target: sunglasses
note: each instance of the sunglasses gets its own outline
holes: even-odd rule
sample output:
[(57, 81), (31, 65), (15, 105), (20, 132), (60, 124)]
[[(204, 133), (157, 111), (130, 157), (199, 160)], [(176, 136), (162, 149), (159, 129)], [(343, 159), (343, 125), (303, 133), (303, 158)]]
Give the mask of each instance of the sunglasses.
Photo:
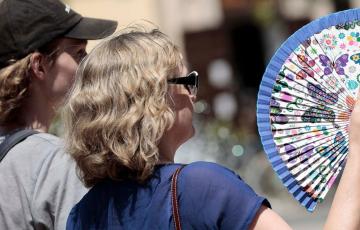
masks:
[(184, 77), (173, 78), (168, 80), (167, 82), (170, 84), (179, 84), (184, 85), (187, 90), (188, 90), (190, 94), (196, 96), (198, 89), (199, 85), (198, 78), (198, 73), (195, 71), (193, 71)]

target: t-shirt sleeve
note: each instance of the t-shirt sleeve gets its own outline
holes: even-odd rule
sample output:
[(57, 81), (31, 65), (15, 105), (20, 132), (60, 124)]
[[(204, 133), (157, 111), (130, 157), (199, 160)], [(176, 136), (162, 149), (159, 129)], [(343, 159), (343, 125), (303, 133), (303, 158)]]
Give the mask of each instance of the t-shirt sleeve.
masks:
[(180, 174), (178, 181), (178, 187), (179, 209), (181, 221), (185, 229), (210, 229), (216, 226), (220, 229), (248, 229), (261, 205), (270, 206), (269, 202), (264, 198), (258, 195), (238, 176), (233, 172), (219, 165), (212, 163), (198, 162), (186, 166)]

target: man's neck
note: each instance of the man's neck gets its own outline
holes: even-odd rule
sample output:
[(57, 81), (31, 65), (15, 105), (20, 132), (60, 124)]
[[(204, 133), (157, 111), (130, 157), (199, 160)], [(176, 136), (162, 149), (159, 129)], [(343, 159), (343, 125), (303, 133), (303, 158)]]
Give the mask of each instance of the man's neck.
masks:
[(35, 94), (33, 97), (29, 98), (23, 110), (25, 126), (27, 126), (24, 128), (29, 128), (40, 131), (41, 132), (47, 132), (53, 119), (55, 115), (55, 108), (53, 108), (45, 98), (38, 97), (37, 98)]
[(47, 132), (53, 119), (55, 115), (55, 110), (54, 106), (51, 106), (48, 99), (44, 96), (40, 90), (33, 90), (30, 94), (31, 96), (25, 100), (24, 105), (20, 111), (18, 115), (22, 122), (8, 124), (0, 127), (0, 133), (7, 133), (17, 129), (33, 129), (42, 132)]
[(38, 119), (35, 115), (35, 119), (31, 119), (31, 117), (26, 117), (26, 122), (24, 123), (11, 123), (4, 125), (0, 126), (0, 136), (2, 136), (12, 132), (16, 130), (23, 129), (31, 129), (36, 130), (40, 132), (47, 132), (49, 128), (49, 122), (42, 120)]

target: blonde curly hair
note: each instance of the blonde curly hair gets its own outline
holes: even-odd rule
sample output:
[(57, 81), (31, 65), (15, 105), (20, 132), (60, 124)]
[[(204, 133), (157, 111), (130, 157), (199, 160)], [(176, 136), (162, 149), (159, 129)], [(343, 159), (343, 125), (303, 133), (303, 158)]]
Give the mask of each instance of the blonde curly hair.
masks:
[(65, 123), (65, 137), (68, 151), (77, 163), (79, 175), (85, 185), (89, 187), (104, 179), (109, 178), (116, 180), (132, 179), (142, 183), (152, 174), (154, 167), (159, 161), (158, 144), (165, 131), (173, 125), (174, 115), (167, 98), (167, 79), (179, 76), (181, 70), (184, 66), (183, 60), (178, 48), (163, 33), (156, 29), (147, 32), (145, 28), (131, 27), (118, 34), (114, 35), (97, 45), (80, 65), (72, 91), (69, 96), (63, 112)]

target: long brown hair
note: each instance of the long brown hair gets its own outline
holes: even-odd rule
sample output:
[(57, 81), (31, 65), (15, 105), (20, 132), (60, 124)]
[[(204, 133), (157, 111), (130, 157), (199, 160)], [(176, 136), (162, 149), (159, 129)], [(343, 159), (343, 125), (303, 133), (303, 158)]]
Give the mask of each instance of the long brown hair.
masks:
[[(30, 96), (29, 88), (31, 83), (32, 71), (30, 61), (33, 53), (30, 53), (25, 57), (19, 60), (11, 60), (8, 66), (0, 69), (0, 127), (11, 123), (15, 123), (23, 125), (24, 114), (20, 112), (25, 102), (25, 99)], [(45, 56), (50, 63), (56, 58), (53, 54), (59, 44), (60, 38), (52, 41), (37, 50)]]

